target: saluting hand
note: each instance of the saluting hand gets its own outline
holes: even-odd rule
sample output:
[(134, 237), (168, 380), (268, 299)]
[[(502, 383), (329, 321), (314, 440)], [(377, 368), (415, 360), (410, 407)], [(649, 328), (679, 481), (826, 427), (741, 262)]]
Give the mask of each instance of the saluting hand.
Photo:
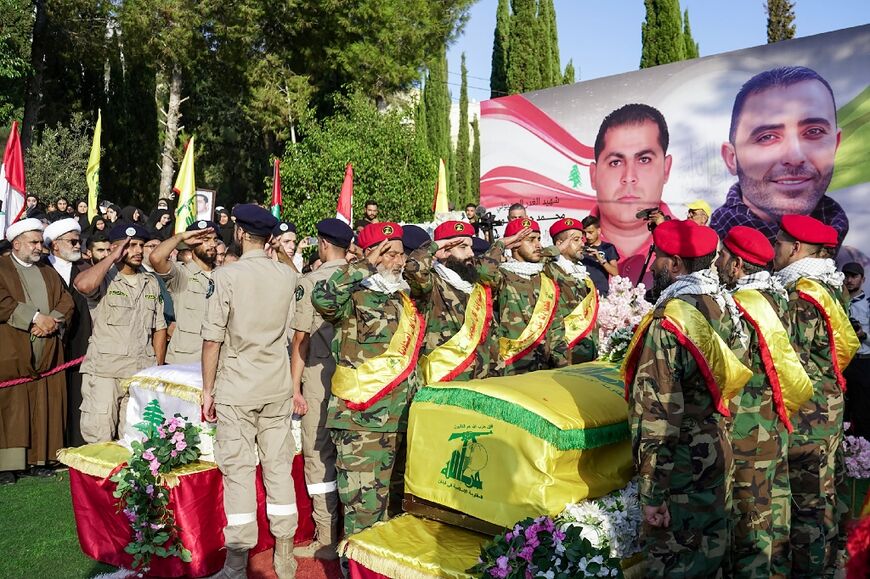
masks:
[(128, 237), (113, 247), (109, 257), (113, 263), (119, 263), (123, 260), (126, 255), (127, 251), (131, 239), (132, 238)]
[(512, 236), (502, 238), (502, 242), (506, 249), (513, 249), (519, 246), (523, 240), (527, 238), (533, 232), (531, 228), (524, 228), (516, 234)]
[(388, 252), (390, 248), (389, 244), (385, 242), (381, 242), (378, 246), (371, 251), (366, 258), (368, 262), (372, 267), (377, 268), (382, 262), (386, 253)]
[(460, 245), (464, 242), (465, 238), (463, 237), (457, 237), (459, 238), (454, 238), (439, 240), (435, 242), (438, 246), (440, 250), (449, 250)]
[(179, 241), (184, 243), (191, 248), (202, 244), (207, 236), (215, 231), (209, 228), (209, 229), (186, 231), (179, 234), (180, 236)]

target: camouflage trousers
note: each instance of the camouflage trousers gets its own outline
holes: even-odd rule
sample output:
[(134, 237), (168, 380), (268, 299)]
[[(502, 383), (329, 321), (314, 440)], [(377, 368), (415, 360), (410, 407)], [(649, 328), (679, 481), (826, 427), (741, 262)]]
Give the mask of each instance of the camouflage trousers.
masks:
[(735, 522), (732, 549), (732, 558), (735, 577), (766, 579), (770, 577), (787, 577), (790, 573), (789, 550), (789, 532), (791, 513), (791, 496), (787, 456), (788, 434), (784, 427), (757, 425), (744, 436), (737, 439), (737, 430), (732, 444), (734, 453), (735, 471), (732, 497)]
[(405, 451), (405, 432), (378, 432), (343, 430), (332, 430), (331, 435), (337, 451), (336, 464), (338, 494), (344, 509), (344, 536), (346, 537), (370, 527), (377, 522), (386, 520), (400, 513), (404, 487)]

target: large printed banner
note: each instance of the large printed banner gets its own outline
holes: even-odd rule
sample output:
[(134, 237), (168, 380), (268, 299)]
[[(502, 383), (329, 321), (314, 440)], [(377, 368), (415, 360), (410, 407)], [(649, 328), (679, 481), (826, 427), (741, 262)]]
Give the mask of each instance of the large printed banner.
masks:
[(828, 33), (485, 102), (481, 106), (481, 204), (504, 220), (511, 203), (523, 203), (531, 218), (599, 216), (603, 239), (615, 245), (620, 255), (620, 272), (634, 279), (640, 271), (651, 240), (646, 221), (635, 216), (643, 209), (658, 208), (665, 214), (685, 219), (690, 201), (705, 201), (713, 211), (710, 223), (722, 237), (732, 225), (755, 226), (773, 239), (781, 214), (808, 213), (834, 226), (840, 233), (839, 263), (856, 260), (870, 264), (862, 253), (870, 253), (870, 164), (866, 159), (870, 142), (870, 25)]

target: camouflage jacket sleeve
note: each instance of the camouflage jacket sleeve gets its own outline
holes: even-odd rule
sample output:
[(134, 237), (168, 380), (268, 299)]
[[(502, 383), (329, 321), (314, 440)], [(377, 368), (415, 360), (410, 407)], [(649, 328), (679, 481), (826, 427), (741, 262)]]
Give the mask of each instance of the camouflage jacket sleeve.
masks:
[(404, 270), (404, 277), (410, 288), (412, 297), (416, 299), (427, 298), (432, 291), (434, 286), (433, 277), (433, 260), (439, 246), (434, 242), (430, 242), (429, 244), (422, 246), (410, 254), (407, 260)]
[(817, 334), (821, 331), (820, 327), (823, 322), (819, 312), (813, 304), (792, 293), (788, 305), (788, 315), (784, 321), (787, 328), (790, 332), (794, 348), (805, 368), (812, 362), (813, 349)]
[(496, 240), (491, 246), (479, 259), (477, 267), (481, 283), (492, 288), (497, 288), (501, 286), (504, 280), (500, 267), (505, 250), (504, 243), (500, 240)]
[(376, 269), (366, 261), (361, 261), (339, 268), (328, 280), (318, 282), (314, 287), (311, 298), (314, 307), (327, 322), (335, 323), (351, 315), (353, 310), (353, 305), (351, 299), (353, 293), (359, 283), (365, 279), (376, 273)]
[(684, 401), (681, 378), (684, 374), (685, 353), (673, 334), (663, 329), (660, 320), (655, 320), (646, 335), (633, 384), (630, 417), (634, 458), (640, 478), (639, 490), (645, 504), (656, 506), (665, 501), (674, 464), (674, 455), (678, 444), (684, 408)]

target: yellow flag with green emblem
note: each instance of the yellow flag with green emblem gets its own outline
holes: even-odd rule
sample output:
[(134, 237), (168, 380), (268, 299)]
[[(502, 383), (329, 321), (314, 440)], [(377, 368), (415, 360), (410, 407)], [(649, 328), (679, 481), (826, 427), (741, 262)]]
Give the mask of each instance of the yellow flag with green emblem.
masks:
[(86, 171), (86, 180), (88, 187), (88, 218), (91, 222), (98, 213), (99, 179), (100, 151), (101, 127), (101, 112), (98, 110), (98, 117), (94, 132), (92, 146)]
[(173, 190), (178, 197), (178, 204), (175, 212), (176, 218), (174, 234), (182, 232), (196, 220), (197, 215), (195, 199), (196, 193), (194, 162), (194, 138), (192, 135), (186, 147), (186, 152), (181, 164)]

